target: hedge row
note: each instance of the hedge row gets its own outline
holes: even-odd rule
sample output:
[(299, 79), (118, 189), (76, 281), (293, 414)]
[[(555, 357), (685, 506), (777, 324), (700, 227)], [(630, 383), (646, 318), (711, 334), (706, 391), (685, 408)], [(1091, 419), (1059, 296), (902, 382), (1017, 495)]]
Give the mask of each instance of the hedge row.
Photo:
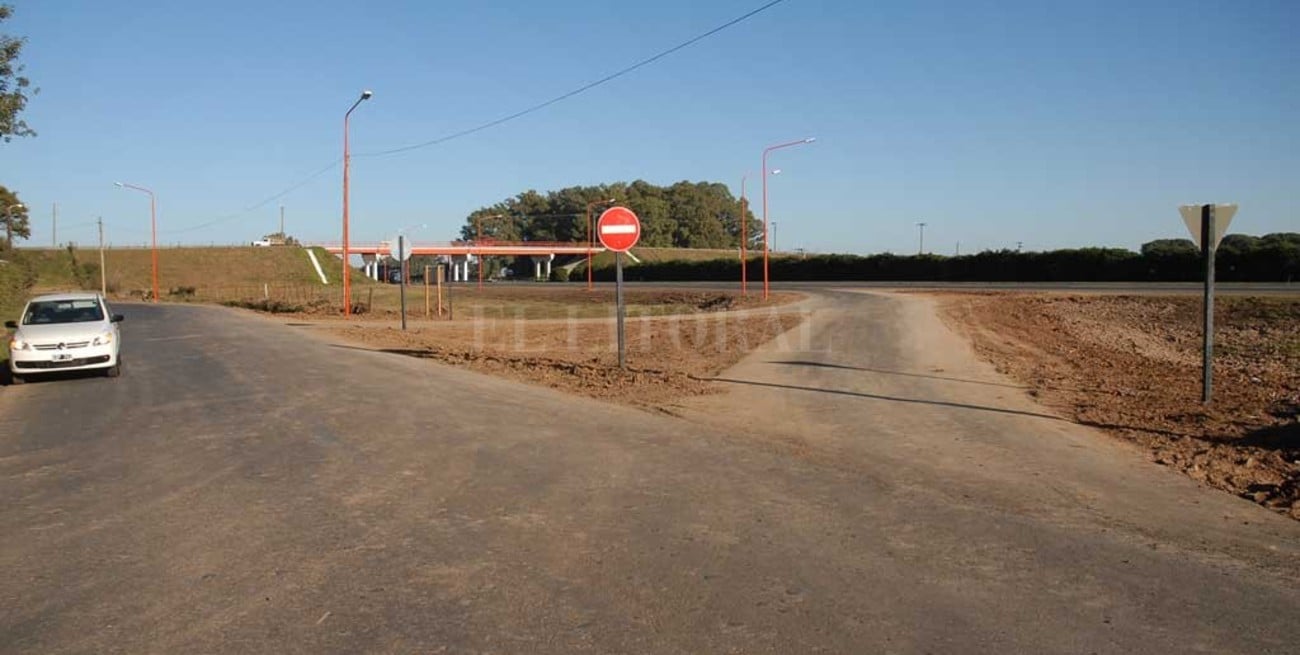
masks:
[[(1203, 280), (1202, 264), (1197, 253), (1155, 253), (1141, 254), (1122, 249), (1088, 248), (1041, 252), (989, 251), (963, 256), (877, 254), (869, 256), (841, 255), (819, 255), (802, 258), (781, 257), (770, 259), (771, 278), (786, 281), (946, 281), (997, 282), (1144, 281), (1181, 282)], [(1287, 245), (1245, 253), (1221, 250), (1216, 259), (1216, 277), (1223, 281), (1262, 282), (1300, 281), (1300, 247)], [(738, 259), (650, 262), (624, 267), (625, 279), (632, 281), (698, 281), (739, 279), (741, 266)], [(749, 275), (752, 280), (761, 277), (762, 258), (750, 259)], [(595, 269), (594, 277), (605, 282), (614, 279), (613, 267)]]

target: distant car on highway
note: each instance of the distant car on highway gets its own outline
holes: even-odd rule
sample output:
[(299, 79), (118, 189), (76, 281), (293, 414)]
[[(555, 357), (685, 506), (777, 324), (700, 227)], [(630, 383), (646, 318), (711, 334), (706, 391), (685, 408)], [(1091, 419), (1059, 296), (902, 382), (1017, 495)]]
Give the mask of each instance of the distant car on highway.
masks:
[(30, 375), (55, 372), (91, 370), (102, 371), (107, 377), (118, 377), (121, 371), (120, 350), (120, 323), (124, 316), (112, 313), (106, 300), (98, 293), (77, 292), (37, 296), (28, 302), (19, 321), (6, 321), (5, 326), (15, 330), (9, 341), (9, 365), (13, 384), (22, 384)]

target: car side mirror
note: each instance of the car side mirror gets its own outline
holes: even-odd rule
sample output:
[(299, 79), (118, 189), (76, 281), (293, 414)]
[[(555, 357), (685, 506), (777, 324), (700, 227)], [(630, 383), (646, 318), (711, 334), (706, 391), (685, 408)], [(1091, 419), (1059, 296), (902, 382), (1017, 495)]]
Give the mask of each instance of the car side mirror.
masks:
[(4, 323), (6, 328), (15, 329), (19, 328), (17, 322), (13, 320), (9, 320)]
[(111, 318), (111, 322), (115, 323), (119, 323), (124, 321), (125, 317), (120, 314), (114, 314)]

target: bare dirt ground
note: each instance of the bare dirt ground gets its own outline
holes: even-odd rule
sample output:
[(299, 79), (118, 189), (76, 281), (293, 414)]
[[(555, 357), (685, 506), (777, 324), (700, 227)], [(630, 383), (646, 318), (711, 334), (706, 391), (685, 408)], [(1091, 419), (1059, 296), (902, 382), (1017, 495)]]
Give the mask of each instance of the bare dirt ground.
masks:
[(1095, 426), (1147, 449), (1154, 461), (1181, 471), (1206, 484), (1244, 497), (1300, 520), (1300, 298), (1225, 297), (1216, 300), (1216, 341), (1213, 402), (1208, 408), (1200, 403), (1201, 311), (1200, 298), (1006, 293), (938, 293), (945, 321), (972, 340), (977, 351), (1004, 373), (1029, 386), (1031, 395), (1084, 425)]
[(713, 393), (719, 389), (706, 380), (741, 359), (744, 355), (802, 323), (805, 314), (794, 302), (803, 298), (797, 293), (774, 294), (768, 303), (729, 292), (673, 290), (638, 290), (627, 293), (628, 317), (626, 324), (627, 371), (618, 370), (612, 291), (587, 292), (581, 289), (535, 292), (525, 289), (499, 289), (477, 295), (481, 310), (459, 310), (451, 320), (408, 320), (408, 331), (398, 328), (399, 313), (384, 311), (355, 318), (345, 325), (312, 309), (276, 315), (293, 325), (318, 328), (363, 347), (432, 360), (588, 396), (654, 408), (681, 397)]
[[(490, 284), (480, 290), (474, 286), (446, 285), (442, 293), (442, 311), (438, 312), (438, 297), (434, 289), (414, 284), (407, 289), (407, 314), (409, 318), (426, 318), (426, 293), (429, 319), (447, 320), (608, 318), (613, 314), (614, 289), (602, 286), (590, 291), (581, 285), (521, 285), (499, 286)], [(704, 313), (768, 307), (787, 303), (802, 297), (797, 294), (776, 293), (765, 303), (759, 295), (742, 296), (733, 292), (642, 288), (625, 291), (628, 316)], [(320, 319), (343, 318), (341, 298), (319, 296), (316, 289), (307, 294), (295, 289), (271, 289), (268, 297), (256, 294), (225, 300), (223, 304), (272, 313), (309, 315)], [(400, 316), (399, 286), (394, 285), (377, 285), (353, 290), (354, 315), (350, 320), (397, 320)]]

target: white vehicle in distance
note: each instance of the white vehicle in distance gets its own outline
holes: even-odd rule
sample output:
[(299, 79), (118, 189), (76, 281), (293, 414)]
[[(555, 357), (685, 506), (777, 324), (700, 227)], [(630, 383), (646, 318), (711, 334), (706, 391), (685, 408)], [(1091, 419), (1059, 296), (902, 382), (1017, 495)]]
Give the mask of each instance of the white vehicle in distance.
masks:
[(9, 366), (13, 384), (23, 384), (29, 375), (65, 371), (102, 370), (108, 378), (120, 376), (120, 323), (124, 316), (111, 314), (108, 304), (99, 293), (79, 292), (44, 295), (33, 298), (27, 304), (19, 321), (7, 321), (5, 326), (16, 330), (9, 340)]

